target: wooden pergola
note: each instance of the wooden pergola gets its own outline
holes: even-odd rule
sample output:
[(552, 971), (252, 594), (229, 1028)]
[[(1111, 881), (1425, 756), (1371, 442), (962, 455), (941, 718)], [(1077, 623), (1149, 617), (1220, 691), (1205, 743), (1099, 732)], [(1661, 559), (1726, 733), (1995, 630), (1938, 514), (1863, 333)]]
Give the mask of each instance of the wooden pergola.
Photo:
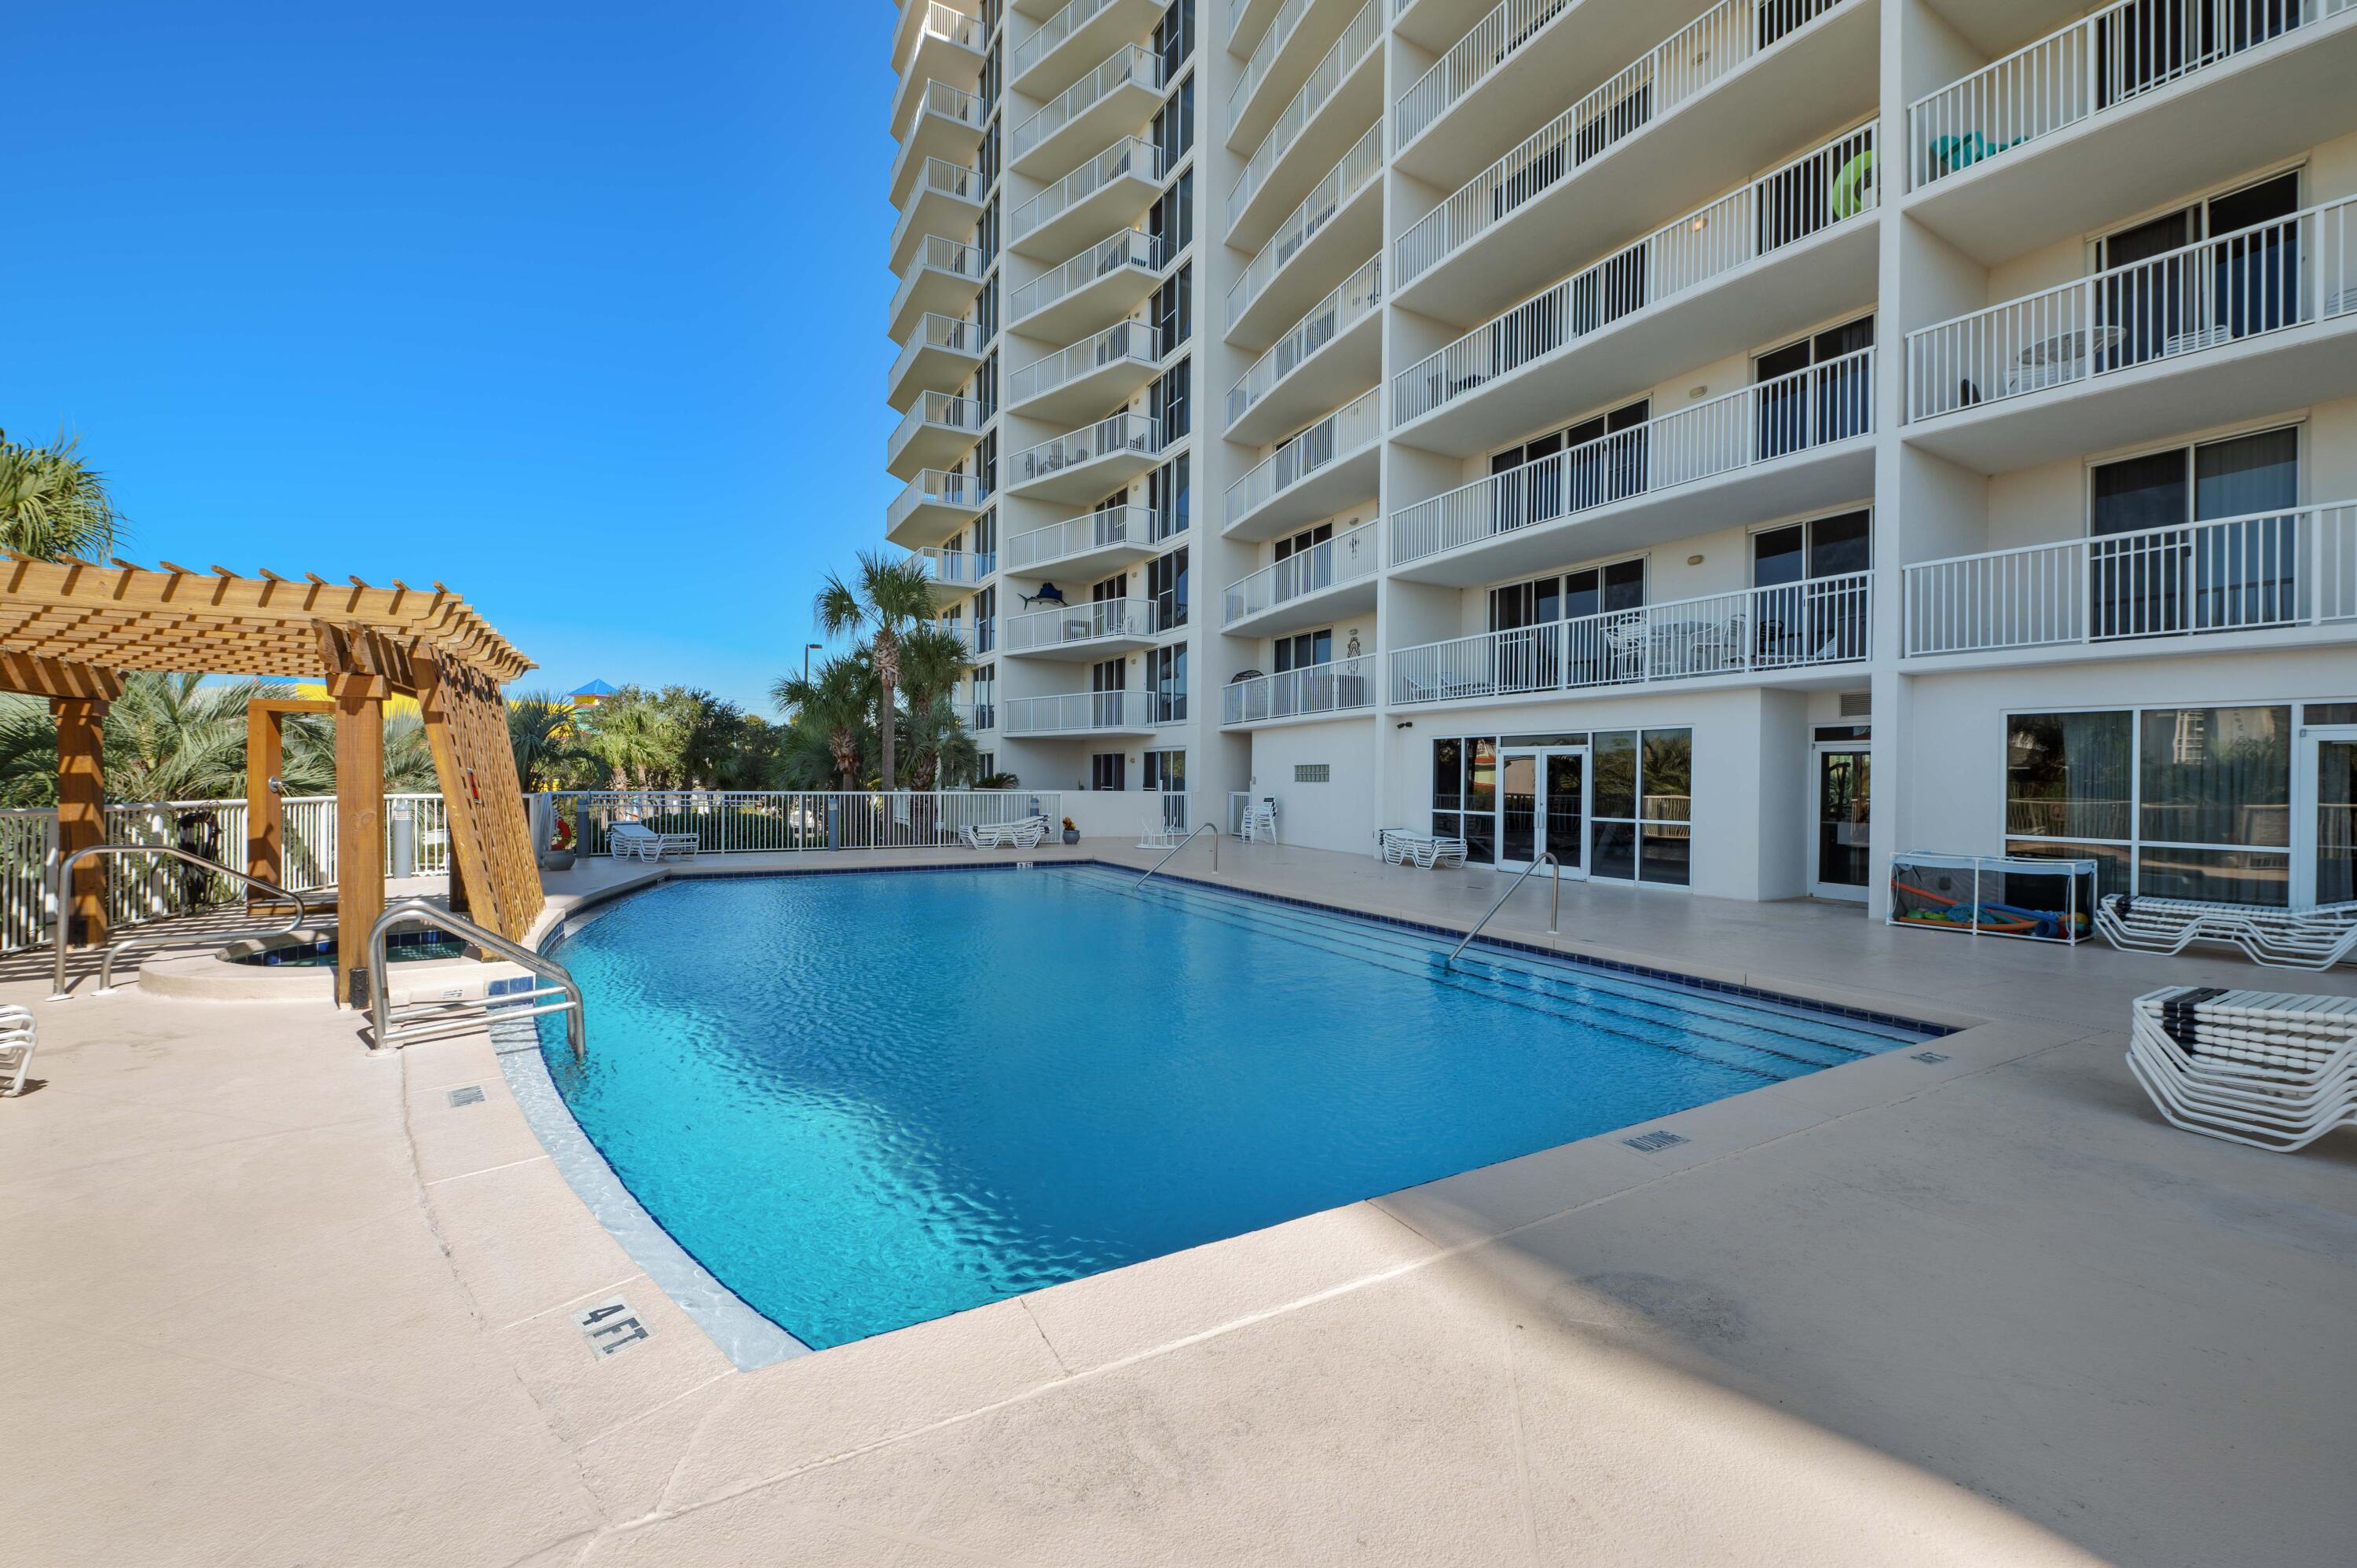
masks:
[[(323, 681), (328, 699), (260, 698), (249, 707), (249, 874), (280, 881), (282, 813), (270, 780), (278, 771), (280, 723), (288, 712), (332, 713), (335, 723), (339, 995), (359, 1005), (367, 994), (363, 937), (384, 908), (384, 701), (396, 693), (417, 700), (447, 811), (453, 894), (479, 923), (518, 940), (542, 908), (543, 896), (507, 729), (501, 685), (535, 666), (439, 582), (427, 590), (262, 573), (243, 577), (228, 570), (27, 559), (0, 550), (0, 690), (48, 699), (58, 727), (59, 855), (102, 842), (104, 799), (101, 725), (128, 671), (288, 677)], [(80, 865), (60, 915), (77, 943), (102, 943), (107, 929), (101, 856)]]

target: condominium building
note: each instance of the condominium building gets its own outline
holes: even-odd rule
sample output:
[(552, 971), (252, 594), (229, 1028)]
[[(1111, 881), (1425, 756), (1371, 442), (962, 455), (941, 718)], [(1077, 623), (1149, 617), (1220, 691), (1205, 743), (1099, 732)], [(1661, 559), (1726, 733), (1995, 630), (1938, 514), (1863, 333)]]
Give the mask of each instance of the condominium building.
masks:
[(1881, 897), (1896, 851), (2092, 857), (2107, 890), (2284, 904), (2357, 897), (2357, 0), (2130, 0), (2096, 10), (2039, 0), (983, 0), (975, 10), (917, 0), (898, 12), (892, 402), (890, 540), (922, 554), (979, 660), (967, 711), (996, 768), (1083, 800), (1092, 833), (1273, 798), (1286, 842), (1367, 854), (1385, 825), (1464, 837), (1475, 863), (1745, 898)]

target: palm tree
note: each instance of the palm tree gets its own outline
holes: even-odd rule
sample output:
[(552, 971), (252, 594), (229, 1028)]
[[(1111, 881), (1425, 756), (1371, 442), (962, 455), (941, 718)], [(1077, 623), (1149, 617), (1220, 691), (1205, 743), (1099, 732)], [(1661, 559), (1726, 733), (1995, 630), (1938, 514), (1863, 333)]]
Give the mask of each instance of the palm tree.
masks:
[(864, 635), (867, 642), (878, 691), (876, 705), (876, 726), (880, 741), (881, 782), (886, 792), (895, 789), (895, 714), (898, 691), (903, 681), (903, 641), (932, 616), (931, 590), (925, 574), (913, 560), (893, 562), (876, 553), (859, 553), (855, 585), (831, 573), (815, 597), (814, 617), (828, 635)]
[(902, 721), (910, 752), (912, 787), (921, 791), (931, 791), (949, 781), (970, 779), (979, 768), (979, 752), (947, 696), (936, 696), (921, 706), (913, 703)]
[(124, 521), (106, 490), (103, 476), (77, 456), (78, 439), (60, 435), (44, 447), (12, 442), (0, 431), (0, 546), (22, 554), (45, 559), (62, 557), (101, 558), (112, 552)]
[(788, 676), (773, 683), (772, 697), (781, 712), (789, 713), (794, 738), (789, 744), (790, 765), (799, 759), (806, 769), (810, 752), (823, 746), (843, 790), (856, 789), (875, 695), (876, 680), (869, 667), (855, 656), (830, 659), (813, 677)]
[(901, 689), (910, 714), (931, 705), (935, 699), (952, 697), (957, 683), (973, 665), (965, 642), (936, 624), (921, 625), (903, 638), (901, 647)]
[(543, 693), (531, 693), (511, 698), (507, 704), (508, 725), (517, 771), (524, 792), (534, 792), (541, 776), (552, 777), (567, 767), (576, 757), (571, 704)]

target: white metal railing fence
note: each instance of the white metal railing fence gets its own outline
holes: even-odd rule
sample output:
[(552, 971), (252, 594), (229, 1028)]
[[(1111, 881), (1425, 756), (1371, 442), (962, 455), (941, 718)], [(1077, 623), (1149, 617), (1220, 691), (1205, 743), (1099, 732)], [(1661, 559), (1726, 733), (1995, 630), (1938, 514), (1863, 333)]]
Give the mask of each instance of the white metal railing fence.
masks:
[(933, 0), (928, 5), (921, 28), (922, 33), (978, 53), (983, 49), (985, 40), (980, 18)]
[(1355, 711), (1373, 706), (1375, 682), (1360, 667), (1368, 660), (1349, 660), (1309, 666), (1232, 682), (1222, 690), (1222, 724), (1232, 725), (1286, 718)]
[(920, 356), (929, 350), (937, 349), (978, 359), (985, 342), (979, 325), (973, 321), (928, 312), (921, 317), (896, 360), (890, 374), (890, 382), (897, 385), (909, 371)]
[[(1268, 26), (1235, 82), (1226, 106), (1222, 128), (1222, 137), (1232, 135), (1278, 56), (1306, 16), (1311, 0), (1284, 0), (1284, 5)], [(1239, 13), (1245, 7), (1239, 2), (1231, 8)]]
[(1146, 599), (1120, 598), (1094, 601), (1048, 610), (1033, 611), (1002, 618), (1001, 647), (1010, 653), (1091, 642), (1109, 639), (1141, 639), (1152, 634), (1154, 604)]
[[(1460, 188), (1404, 233), (1397, 242), (1395, 274), (1402, 287), (1609, 150), (1718, 81), (1749, 59), (1833, 9), (1845, 0), (1724, 0), (1600, 86)], [(1399, 138), (1404, 146), (1413, 133), (1403, 124)], [(1417, 101), (1415, 88), (1400, 108)]]
[(1878, 199), (1874, 170), (1876, 127), (1870, 124), (1846, 134), (1546, 289), (1394, 376), (1394, 424), (1403, 424), (1643, 309), (1655, 307), (1710, 279), (1874, 210)]
[(1227, 298), (1229, 325), (1232, 327), (1262, 295), (1293, 256), (1355, 196), (1374, 182), (1382, 167), (1382, 124), (1376, 124), (1340, 160), (1254, 256), (1232, 286)]
[(1010, 57), (1010, 80), (1020, 80), (1074, 33), (1077, 28), (1103, 11), (1113, 0), (1073, 0), (1039, 25), (1036, 31), (1014, 48)]
[(888, 456), (898, 456), (920, 432), (929, 427), (952, 430), (963, 433), (978, 433), (981, 422), (977, 403), (946, 392), (927, 391), (916, 400), (888, 443)]
[(996, 569), (996, 555), (992, 553), (962, 551), (928, 547), (911, 553), (911, 558), (929, 581), (949, 587), (969, 588), (978, 585)]
[(1380, 389), (1372, 389), (1285, 441), (1229, 488), (1226, 496), (1226, 522), (1231, 527), (1290, 487), (1343, 456), (1357, 451), (1379, 436), (1381, 424)]
[(1006, 465), (1005, 482), (1010, 488), (1035, 483), (1060, 472), (1123, 452), (1149, 456), (1161, 450), (1160, 421), (1140, 413), (1125, 412), (1079, 430), (1072, 431), (1017, 453)]
[(1133, 84), (1156, 91), (1161, 86), (1159, 57), (1142, 45), (1131, 44), (1124, 46), (1076, 84), (1017, 124), (1012, 133), (1010, 158), (1018, 160), (1091, 108), (1123, 87)]
[(1231, 230), (1318, 113), (1336, 95), (1344, 81), (1380, 45), (1383, 30), (1382, 0), (1368, 0), (1324, 57), (1312, 67), (1306, 81), (1252, 155), (1227, 198), (1225, 209), (1226, 227)]
[(1159, 179), (1162, 170), (1161, 156), (1154, 145), (1135, 136), (1121, 140), (1015, 209), (1007, 231), (1015, 240), (1020, 241), (1098, 190), (1123, 177), (1133, 176), (1146, 181)]
[(1905, 569), (1905, 653), (1921, 656), (2282, 628), (2357, 620), (2357, 500), (1962, 556), (1910, 565)]
[(1127, 318), (1091, 337), (1014, 371), (1007, 380), (1007, 402), (1010, 407), (1024, 404), (1091, 373), (1124, 362), (1149, 371), (1158, 362), (1153, 328), (1146, 322)]
[(1372, 576), (1380, 562), (1376, 523), (1370, 522), (1301, 550), (1256, 571), (1224, 589), (1223, 624), (1229, 625), (1317, 592)]
[(990, 494), (976, 476), (934, 469), (920, 470), (887, 510), (887, 533), (895, 530), (922, 505), (942, 505), (966, 510), (978, 510)]
[(1613, 611), (1395, 650), (1391, 656), (1391, 702), (1398, 706), (1504, 695), (1623, 685), (1861, 660), (1867, 656), (1870, 625), (1871, 574), (1857, 573)]
[(1251, 366), (1228, 393), (1227, 416), (1231, 426), (1312, 355), (1371, 314), (1382, 300), (1382, 259), (1380, 254), (1371, 259), (1311, 310)]
[(2071, 383), (2357, 311), (2357, 261), (2351, 249), (2357, 233), (2357, 198), (2325, 204), (1920, 329), (1907, 336), (1908, 418), (1921, 420)]
[(1143, 230), (1125, 229), (1014, 291), (1010, 297), (1009, 322), (1018, 323), (1084, 286), (1118, 271), (1134, 269), (1150, 274), (1159, 266), (1160, 246), (1154, 237)]
[(1908, 110), (1910, 188), (1918, 188), (2055, 132), (2347, 9), (2357, 0), (2121, 0), (1914, 102)]
[(1872, 433), (1874, 350), (1870, 348), (1762, 382), (1592, 440), (1404, 508), (1390, 517), (1390, 558), (1395, 566), (1520, 529)]
[(928, 80), (920, 96), (917, 113), (942, 117), (979, 131), (985, 124), (984, 102), (978, 94), (942, 81)]
[(1155, 695), (1145, 690), (1119, 690), (1007, 699), (1003, 704), (1004, 733), (1011, 736), (1143, 731), (1154, 727)]
[(942, 273), (978, 285), (983, 271), (980, 248), (936, 235), (924, 236), (910, 265), (896, 287), (888, 319), (899, 322), (928, 273)]
[(1061, 814), (1060, 792), (1018, 790), (876, 791), (556, 791), (551, 800), (557, 813), (581, 829), (578, 852), (590, 856), (609, 854), (611, 828), (616, 822), (640, 822), (657, 832), (695, 834), (703, 855), (872, 848), (926, 847), (955, 844), (963, 828), (1008, 824), (1033, 816), (1045, 816), (1052, 828)]
[[(45, 941), (54, 908), (48, 884), (57, 838), (53, 809), (0, 811), (0, 951), (23, 950)], [(102, 830), (105, 843), (185, 845), (209, 860), (242, 869), (247, 854), (247, 806), (243, 799), (107, 804)], [(129, 926), (226, 904), (243, 897), (239, 885), (168, 857), (102, 856), (109, 920), (117, 926)], [(337, 877), (334, 796), (284, 798), (280, 885), (297, 892), (332, 886)], [(405, 806), (413, 826), (410, 875), (440, 875), (448, 871), (447, 813), (439, 794), (393, 793), (386, 796), (385, 870), (395, 874), (393, 814)]]
[(1051, 565), (1071, 557), (1120, 546), (1150, 547), (1156, 536), (1153, 510), (1140, 504), (1108, 508), (1008, 537), (1006, 546), (1006, 565), (1011, 573)]

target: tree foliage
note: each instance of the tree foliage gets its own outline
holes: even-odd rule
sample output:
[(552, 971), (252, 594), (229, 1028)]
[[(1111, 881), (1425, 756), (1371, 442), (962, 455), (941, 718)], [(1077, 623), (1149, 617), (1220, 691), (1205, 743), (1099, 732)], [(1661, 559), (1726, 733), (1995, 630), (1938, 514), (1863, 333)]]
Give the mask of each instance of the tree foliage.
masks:
[(0, 546), (22, 554), (45, 559), (66, 557), (102, 559), (113, 552), (125, 523), (107, 490), (103, 476), (78, 456), (78, 439), (61, 435), (44, 446), (9, 441), (0, 431)]

